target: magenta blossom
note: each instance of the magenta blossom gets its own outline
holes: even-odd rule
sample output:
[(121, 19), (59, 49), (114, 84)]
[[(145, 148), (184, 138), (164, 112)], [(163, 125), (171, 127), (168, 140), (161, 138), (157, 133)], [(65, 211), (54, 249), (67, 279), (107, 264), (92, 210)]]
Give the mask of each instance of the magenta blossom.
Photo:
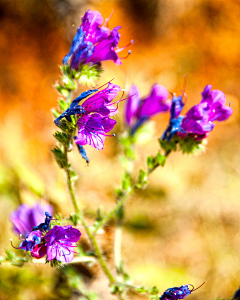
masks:
[(181, 126), (181, 130), (178, 134), (184, 137), (188, 135), (192, 136), (197, 140), (201, 140), (207, 137), (210, 131), (212, 131), (214, 127), (214, 121), (224, 121), (232, 115), (233, 111), (231, 107), (225, 105), (226, 101), (225, 95), (222, 91), (218, 90), (211, 90), (212, 86), (211, 85), (207, 85), (202, 93), (202, 99), (200, 103), (192, 107), (186, 114), (182, 121)]
[[(85, 110), (84, 114), (94, 113), (98, 113), (102, 115), (103, 116), (110, 116), (114, 115), (118, 113), (118, 109), (111, 102), (117, 95), (117, 93), (122, 90), (119, 86), (109, 82), (108, 87), (100, 91), (99, 91), (85, 100), (81, 106)], [(120, 100), (115, 103), (119, 103), (121, 99)]]
[(37, 203), (32, 207), (31, 207), (25, 204), (20, 205), (17, 210), (13, 211), (10, 217), (11, 220), (14, 226), (14, 231), (25, 236), (30, 232), (34, 226), (36, 226), (44, 220), (46, 210), (52, 214), (53, 210), (51, 206), (48, 204), (43, 205), (39, 203)]
[(94, 114), (84, 115), (78, 119), (77, 124), (79, 128), (78, 134), (76, 140), (75, 138), (75, 143), (81, 145), (85, 145), (87, 144), (96, 148), (99, 150), (103, 149), (106, 133), (113, 129), (116, 123), (116, 121), (108, 117), (104, 117), (99, 114), (95, 113)]
[(166, 88), (162, 85), (154, 84), (151, 91), (150, 95), (144, 99), (140, 99), (139, 91), (135, 85), (132, 86), (129, 95), (130, 96), (126, 103), (125, 110), (125, 121), (127, 125), (131, 128), (131, 134), (133, 135), (138, 128), (152, 116), (158, 113), (163, 112), (167, 112), (170, 107), (170, 100), (168, 100), (169, 94)]
[(59, 261), (65, 262), (67, 263), (72, 261), (74, 257), (74, 248), (77, 247), (76, 243), (80, 238), (81, 234), (79, 230), (74, 228), (71, 227), (73, 226), (54, 226), (53, 229), (49, 230), (45, 236), (46, 243), (47, 249), (47, 260), (51, 261), (51, 260), (55, 259)]
[(33, 248), (31, 252), (31, 256), (37, 259), (39, 259), (43, 257), (47, 254), (47, 247), (45, 243), (41, 243), (39, 244), (38, 244)]
[(119, 49), (117, 47), (119, 42), (120, 36), (118, 31), (121, 27), (120, 26), (116, 27), (111, 31), (109, 28), (104, 26), (105, 24), (101, 27), (100, 26), (103, 22), (103, 18), (100, 13), (96, 11), (92, 11), (88, 10), (83, 17), (81, 26), (77, 30), (72, 42), (70, 49), (68, 53), (63, 59), (63, 64), (66, 65), (70, 57), (71, 57), (70, 65), (72, 69), (78, 70), (79, 66), (86, 63), (98, 64), (105, 60), (113, 60), (117, 64), (121, 64), (121, 60), (118, 56), (118, 52), (119, 52), (125, 48)]

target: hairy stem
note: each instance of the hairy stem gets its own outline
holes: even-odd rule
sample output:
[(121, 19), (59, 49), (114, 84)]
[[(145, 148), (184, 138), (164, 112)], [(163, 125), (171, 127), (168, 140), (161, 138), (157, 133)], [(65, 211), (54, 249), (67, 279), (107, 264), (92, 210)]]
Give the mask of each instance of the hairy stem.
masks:
[(134, 185), (133, 185), (125, 195), (121, 198), (119, 200), (114, 208), (101, 220), (95, 228), (94, 233), (95, 233), (107, 223), (116, 213), (130, 196), (136, 189), (137, 188), (136, 184)]
[(105, 262), (101, 253), (101, 251), (99, 247), (95, 238), (89, 229), (83, 217), (81, 217), (81, 219), (82, 223), (85, 228), (87, 234), (92, 244), (95, 251), (95, 253), (104, 272), (108, 278), (111, 284), (113, 284), (115, 281), (115, 279), (109, 270)]
[(122, 222), (118, 220), (115, 232), (114, 243), (114, 251), (115, 265), (118, 272), (120, 270), (121, 262), (121, 250), (122, 232)]
[[(129, 188), (128, 192), (123, 195), (122, 198), (120, 198), (115, 207), (99, 222), (95, 228), (95, 229), (93, 232), (95, 233), (107, 223), (116, 213), (126, 201), (135, 191), (137, 188), (137, 183), (136, 183), (130, 188)], [(156, 162), (154, 166), (150, 169), (148, 169), (147, 174), (148, 177), (160, 164)], [(170, 151), (169, 151), (165, 153), (165, 157), (167, 158), (167, 156), (172, 152)]]
[[(77, 203), (74, 192), (72, 183), (71, 178), (70, 170), (68, 166), (65, 169), (66, 174), (67, 178), (67, 184), (71, 199), (75, 210), (78, 215), (80, 212), (80, 210)], [(68, 162), (67, 147), (64, 147), (64, 152), (66, 157), (66, 161)]]
[[(105, 262), (101, 253), (101, 251), (94, 236), (93, 235), (90, 231), (82, 215), (80, 216), (79, 216), (82, 223), (85, 228), (87, 234), (90, 240), (95, 251), (97, 257), (102, 268), (104, 272), (108, 278), (111, 284), (115, 282), (115, 279), (109, 270)], [(68, 167), (66, 167), (65, 170), (67, 177), (67, 182), (68, 188), (71, 198), (73, 204), (76, 212), (78, 215), (80, 212), (80, 210), (77, 204), (77, 202), (75, 196), (71, 179), (71, 176), (70, 171)], [(67, 161), (68, 161), (67, 150), (65, 146), (65, 152)]]

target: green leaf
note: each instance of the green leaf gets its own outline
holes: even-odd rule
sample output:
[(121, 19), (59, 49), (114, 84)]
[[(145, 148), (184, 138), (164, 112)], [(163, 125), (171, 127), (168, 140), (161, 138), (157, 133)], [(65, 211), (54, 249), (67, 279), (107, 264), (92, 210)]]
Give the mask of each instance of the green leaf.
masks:
[(56, 84), (55, 87), (59, 93), (65, 97), (68, 97), (70, 93), (71, 90), (70, 90), (66, 88), (62, 85), (60, 84)]
[(131, 178), (129, 174), (130, 173), (125, 172), (122, 179), (122, 189), (125, 191), (129, 191), (131, 187)]
[(124, 193), (121, 188), (116, 188), (115, 191), (114, 191), (117, 198), (121, 198), (124, 194)]
[(164, 166), (166, 162), (166, 156), (161, 154), (159, 151), (156, 157), (156, 161), (160, 166)]
[(197, 141), (193, 138), (189, 136), (186, 137), (181, 139), (179, 142), (180, 149), (181, 149), (184, 155), (184, 153), (191, 154), (198, 154), (203, 151), (205, 150), (205, 148), (206, 140), (203, 140)]
[(97, 214), (96, 221), (99, 222), (103, 220), (103, 217), (100, 207), (97, 209)]
[(75, 171), (70, 168), (69, 170), (70, 172), (70, 176), (71, 178), (70, 179), (72, 183), (76, 181), (78, 178), (78, 176)]
[(55, 109), (53, 109), (51, 110), (54, 117), (55, 118), (57, 118), (62, 114), (60, 113)]
[(159, 300), (159, 296), (155, 295), (149, 295), (149, 298), (152, 300)]
[(136, 287), (135, 290), (137, 292), (140, 294), (143, 294), (148, 292), (146, 288), (144, 287), (146, 286), (139, 286), (141, 287)]
[(173, 151), (177, 151), (177, 145), (179, 141), (179, 137), (174, 136), (171, 141), (164, 140), (164, 141), (161, 139), (159, 139), (159, 142), (162, 149), (166, 152)]
[(67, 147), (68, 147), (69, 143), (69, 136), (68, 134), (64, 132), (56, 131), (53, 135), (55, 138), (56, 139), (62, 144)]
[(136, 183), (137, 188), (142, 189), (147, 183), (147, 177), (148, 179), (147, 175), (146, 171), (145, 171), (141, 169), (139, 173), (138, 181), (137, 185)]
[(75, 80), (68, 77), (69, 76), (64, 76), (62, 77), (62, 81), (64, 88), (65, 88), (69, 90), (75, 90), (77, 87), (76, 81)]
[(5, 250), (5, 252), (7, 255), (6, 260), (14, 260), (15, 258), (15, 254), (9, 250)]
[(64, 100), (65, 99), (60, 98), (58, 101), (59, 107), (61, 110), (61, 111), (65, 111), (69, 106), (69, 103)]
[(81, 215), (79, 214), (74, 213), (70, 215), (70, 220), (75, 227), (79, 222), (80, 224), (81, 219)]
[(66, 156), (63, 152), (59, 147), (55, 146), (54, 149), (50, 150), (53, 152), (55, 159), (60, 167), (60, 168), (64, 168), (68, 167), (68, 163), (66, 157)]
[(148, 158), (147, 156), (147, 165), (149, 169), (152, 169), (154, 166), (155, 162), (155, 158), (153, 156), (149, 156)]
[(158, 295), (159, 291), (157, 287), (155, 286), (154, 286), (150, 288), (148, 292), (150, 293), (148, 294), (154, 295)]
[(97, 65), (90, 66), (92, 65), (89, 64), (84, 65), (80, 66), (78, 73), (74, 75), (75, 78), (79, 80), (80, 83), (85, 85), (85, 84), (89, 86), (94, 84), (97, 79), (99, 79), (100, 76), (102, 72), (102, 68)]
[(60, 128), (67, 133), (71, 135), (73, 135), (75, 133), (76, 127), (76, 126), (74, 118), (72, 118), (72, 122), (70, 122), (64, 118), (62, 119), (61, 120), (61, 125), (58, 125), (59, 129)]

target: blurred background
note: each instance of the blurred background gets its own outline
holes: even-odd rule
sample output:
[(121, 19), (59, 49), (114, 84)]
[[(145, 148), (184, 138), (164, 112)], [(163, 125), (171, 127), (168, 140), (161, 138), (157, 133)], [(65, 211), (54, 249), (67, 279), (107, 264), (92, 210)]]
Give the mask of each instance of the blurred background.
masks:
[[(54, 161), (50, 150), (55, 144), (53, 136), (54, 128), (51, 108), (56, 107), (58, 94), (53, 87), (59, 77), (62, 58), (67, 53), (76, 30), (72, 25), (79, 26), (81, 18), (87, 9), (99, 10), (105, 19), (115, 10), (109, 24), (111, 28), (122, 25), (120, 47), (124, 46), (134, 39), (134, 43), (131, 47), (132, 55), (119, 66), (110, 61), (102, 63), (105, 70), (99, 84), (103, 84), (114, 77), (114, 82), (127, 90), (133, 82), (139, 87), (142, 96), (146, 96), (155, 82), (166, 86), (169, 91), (179, 93), (183, 85), (183, 74), (187, 75), (187, 92), (188, 100), (184, 111), (201, 100), (201, 92), (206, 84), (223, 91), (234, 112), (228, 122), (218, 123), (209, 137), (206, 152), (197, 157), (174, 153), (169, 157), (166, 167), (152, 174), (146, 189), (135, 194), (126, 205), (124, 222), (122, 255), (126, 263), (126, 269), (136, 284), (157, 285), (161, 292), (168, 288), (190, 283), (196, 287), (206, 280), (205, 285), (189, 297), (193, 299), (230, 299), (240, 284), (240, 129), (239, 109), (240, 89), (240, 3), (236, 0), (122, 0), (116, 1), (50, 0), (0, 0), (0, 83), (1, 119), (0, 136), (0, 255), (5, 255), (4, 249), (11, 249), (9, 238), (14, 237), (9, 219), (10, 213), (22, 203), (32, 204), (36, 201), (48, 201), (64, 216), (68, 216), (73, 210), (65, 185), (64, 175)], [(92, 225), (98, 206), (106, 213), (115, 203), (113, 189), (119, 185), (123, 171), (118, 156), (121, 151), (116, 138), (107, 138), (103, 152), (86, 146), (90, 162), (88, 167), (75, 150), (69, 157), (79, 175), (76, 191), (80, 203)], [(0, 265), (0, 299), (80, 299), (69, 279), (74, 277), (71, 270), (56, 270), (44, 265), (26, 265), (23, 269), (5, 264)], [(136, 170), (144, 166), (145, 156), (157, 153), (158, 140), (167, 125), (169, 115), (160, 115), (153, 118), (155, 122), (155, 134), (151, 142), (138, 146), (139, 155), (136, 165)], [(101, 238), (107, 251), (111, 251), (114, 229), (110, 227)], [(117, 118), (118, 124), (115, 133), (124, 131), (122, 103), (121, 113)], [(92, 274), (92, 288), (99, 289), (95, 270)], [(98, 297), (105, 300), (104, 291), (99, 291)], [(21, 250), (16, 250), (17, 255), (22, 255)]]

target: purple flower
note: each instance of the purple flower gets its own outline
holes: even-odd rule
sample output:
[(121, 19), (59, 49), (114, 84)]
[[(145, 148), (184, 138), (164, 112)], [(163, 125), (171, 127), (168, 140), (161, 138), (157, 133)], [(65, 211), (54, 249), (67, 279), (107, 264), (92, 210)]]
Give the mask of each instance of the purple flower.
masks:
[(180, 287), (178, 287), (170, 288), (166, 290), (160, 298), (160, 300), (174, 300), (183, 299), (187, 296), (191, 294), (191, 292), (188, 287), (188, 285), (184, 285)]
[(75, 143), (81, 145), (85, 145), (87, 144), (96, 148), (99, 150), (102, 150), (104, 145), (105, 136), (107, 136), (106, 133), (113, 129), (116, 123), (116, 121), (108, 117), (104, 117), (99, 114), (95, 113), (94, 114), (84, 115), (78, 119), (77, 124), (79, 128), (78, 134), (76, 140), (75, 138)]
[[(94, 113), (98, 113), (102, 115), (103, 116), (110, 116), (114, 115), (118, 113), (118, 109), (111, 102), (117, 95), (117, 93), (122, 90), (119, 86), (109, 82), (108, 87), (100, 91), (86, 99), (82, 105), (83, 109), (85, 110), (84, 114)], [(120, 99), (117, 103), (121, 101)]]
[[(100, 13), (96, 11), (92, 11), (88, 10), (82, 19), (82, 24), (77, 30), (72, 42), (70, 49), (68, 53), (63, 59), (63, 64), (66, 65), (70, 57), (71, 57), (70, 65), (72, 69), (78, 70), (80, 64), (88, 63), (97, 64), (105, 60), (113, 60), (117, 64), (121, 64), (121, 60), (118, 56), (118, 52), (126, 48), (127, 46), (121, 49), (116, 49), (119, 42), (120, 36), (118, 31), (121, 27), (116, 27), (110, 32), (109, 28), (104, 26), (105, 24), (101, 27), (100, 26), (103, 22), (103, 18)], [(106, 20), (108, 21), (110, 17)]]
[(182, 95), (178, 96), (178, 97), (174, 95), (172, 98), (172, 101), (170, 109), (170, 118), (169, 125), (163, 134), (162, 139), (163, 140), (165, 140), (170, 141), (172, 137), (176, 134), (181, 130), (181, 126), (182, 120), (184, 117), (180, 115), (181, 112), (184, 106), (183, 97)]
[[(27, 251), (32, 251), (35, 246), (41, 243), (41, 239), (42, 237), (43, 236), (41, 231), (33, 231), (35, 232), (30, 232), (25, 239), (24, 238), (22, 243), (20, 243), (19, 247), (15, 247), (12, 245), (15, 249), (21, 249)], [(11, 240), (10, 240), (11, 242), (13, 241)]]
[[(167, 289), (160, 298), (160, 300), (174, 300), (183, 299), (187, 296), (189, 295), (194, 291), (201, 287), (205, 282), (197, 288), (195, 290), (194, 288), (191, 284), (183, 285), (180, 287), (176, 287)], [(192, 286), (192, 290), (190, 290), (188, 286)]]
[(169, 95), (167, 90), (163, 85), (154, 84), (151, 91), (150, 95), (144, 99), (140, 100), (139, 92), (136, 86), (134, 84), (131, 88), (129, 95), (130, 96), (126, 104), (125, 109), (125, 121), (127, 125), (131, 128), (131, 134), (133, 135), (138, 128), (152, 116), (158, 113), (168, 111), (170, 107), (170, 103), (171, 102), (167, 101)]
[(51, 261), (51, 260), (55, 259), (59, 261), (66, 262), (70, 262), (73, 260), (74, 256), (74, 248), (77, 247), (76, 243), (80, 238), (81, 234), (79, 230), (74, 228), (71, 227), (73, 226), (54, 226), (53, 229), (49, 230), (45, 236), (46, 243), (47, 249), (47, 260)]
[(218, 90), (211, 90), (212, 86), (211, 85), (207, 85), (202, 93), (202, 99), (200, 103), (192, 107), (186, 114), (182, 121), (181, 126), (182, 130), (178, 134), (184, 137), (184, 136), (189, 135), (193, 136), (196, 140), (200, 140), (206, 138), (211, 130), (212, 131), (215, 125), (212, 123), (215, 121), (223, 121), (227, 119), (232, 115), (233, 111), (231, 107), (225, 105), (226, 101), (225, 95), (222, 91)]
[(33, 208), (25, 204), (20, 205), (18, 209), (11, 214), (10, 218), (14, 226), (14, 231), (21, 234), (25, 236), (30, 232), (34, 226), (36, 226), (44, 220), (45, 216), (45, 211), (49, 211), (52, 214), (53, 210), (51, 206), (47, 204), (43, 205), (39, 204), (41, 203), (36, 203)]

